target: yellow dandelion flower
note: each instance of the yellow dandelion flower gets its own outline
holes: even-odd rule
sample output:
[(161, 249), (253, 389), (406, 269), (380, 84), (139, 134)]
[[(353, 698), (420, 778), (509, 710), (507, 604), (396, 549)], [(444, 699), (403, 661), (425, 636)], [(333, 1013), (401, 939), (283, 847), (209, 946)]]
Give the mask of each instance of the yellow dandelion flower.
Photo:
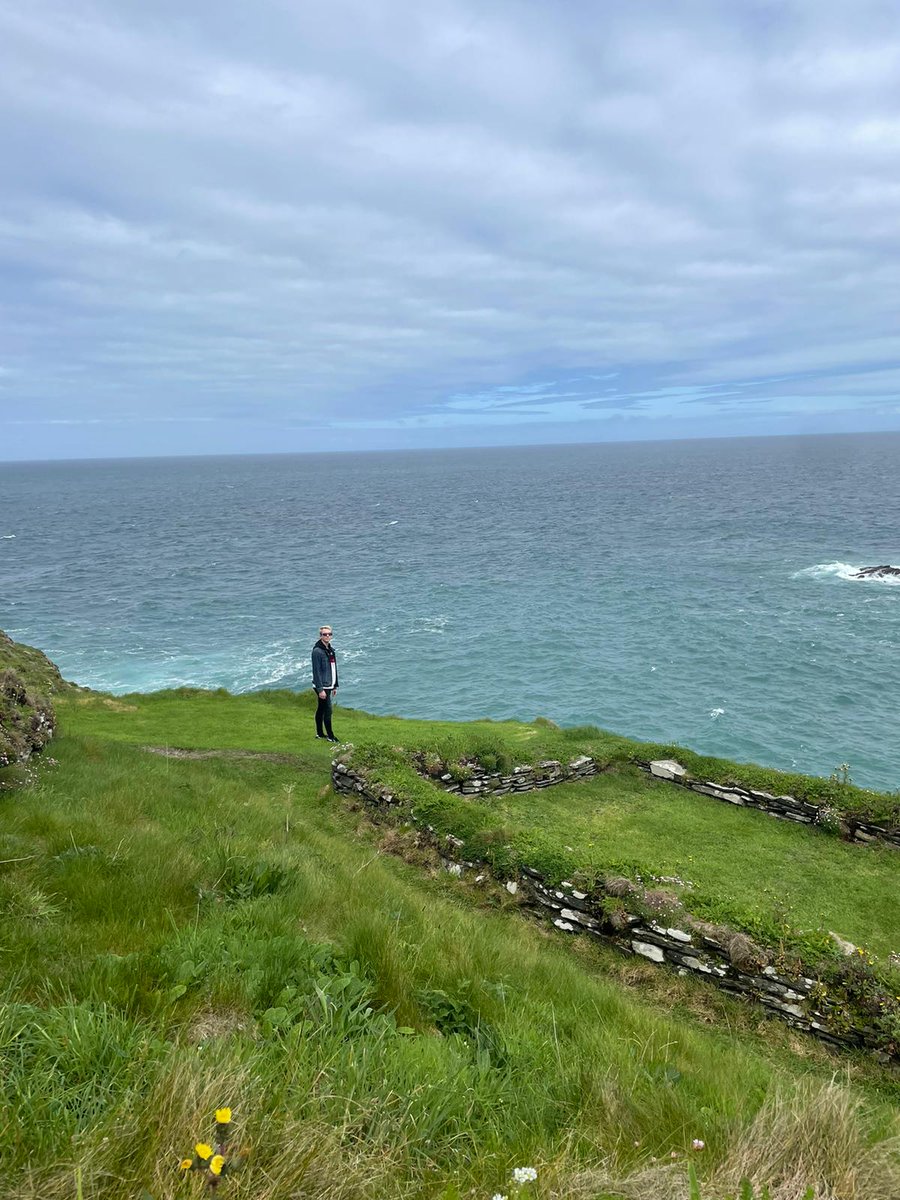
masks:
[(185, 1171), (190, 1169), (192, 1165), (192, 1159), (188, 1158), (181, 1160), (179, 1167), (180, 1170)]
[(229, 1107), (225, 1107), (216, 1110), (215, 1117), (216, 1121), (221, 1124), (227, 1124), (231, 1122), (232, 1116), (232, 1111)]
[(195, 1152), (200, 1159), (207, 1160), (213, 1155), (212, 1147), (204, 1143), (199, 1143), (195, 1145)]
[(221, 1174), (225, 1161), (223, 1155), (215, 1155), (212, 1159), (209, 1165), (209, 1169), (212, 1174), (218, 1178)]

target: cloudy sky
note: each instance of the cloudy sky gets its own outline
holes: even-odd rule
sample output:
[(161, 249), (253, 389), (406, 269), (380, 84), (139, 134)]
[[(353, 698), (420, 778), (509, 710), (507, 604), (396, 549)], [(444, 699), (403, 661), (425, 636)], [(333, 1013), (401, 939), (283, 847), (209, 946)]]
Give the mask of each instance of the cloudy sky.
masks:
[(0, 459), (282, 451), (900, 429), (900, 24), (897, 4), (820, 0), (427, 0), (256, 0), (0, 1)]

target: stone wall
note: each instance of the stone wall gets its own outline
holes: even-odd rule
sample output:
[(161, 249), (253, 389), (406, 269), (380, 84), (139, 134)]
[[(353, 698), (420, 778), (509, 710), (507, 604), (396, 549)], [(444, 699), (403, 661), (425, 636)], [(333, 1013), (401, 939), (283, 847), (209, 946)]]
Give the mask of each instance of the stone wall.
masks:
[[(553, 760), (516, 767), (508, 774), (486, 771), (476, 764), (469, 765), (470, 777), (460, 782), (447, 772), (433, 781), (449, 792), (472, 796), (527, 791), (596, 776), (604, 770), (591, 757), (581, 756), (566, 764)], [(636, 766), (657, 778), (664, 779), (696, 792), (736, 805), (760, 810), (774, 817), (812, 826), (821, 826), (826, 815), (831, 816), (831, 811), (788, 795), (775, 796), (769, 793), (736, 785), (726, 786), (709, 781), (691, 779), (681, 765), (671, 760), (648, 761), (632, 759)], [(840, 815), (841, 836), (860, 844), (884, 843), (900, 849), (900, 831)]]
[[(735, 805), (758, 809), (776, 817), (808, 825), (822, 825), (824, 815), (834, 811), (788, 795), (775, 796), (767, 792), (736, 785), (726, 786), (709, 781), (700, 781), (689, 778), (683, 766), (672, 760), (641, 761), (632, 760), (642, 769), (656, 777), (668, 780), (694, 791)], [(882, 842), (900, 849), (900, 831), (840, 814), (836, 818), (840, 823), (842, 836), (848, 840), (863, 844)]]
[(695, 974), (708, 977), (723, 990), (751, 997), (795, 1027), (811, 1032), (835, 1044), (858, 1045), (864, 1040), (860, 1034), (835, 1033), (828, 1029), (825, 1016), (817, 1011), (809, 996), (817, 986), (814, 978), (781, 976), (773, 966), (760, 963), (753, 969), (742, 968), (732, 961), (731, 939), (721, 933), (711, 936), (694, 930), (662, 925), (631, 914), (620, 915), (617, 920), (626, 926), (623, 930), (611, 930), (600, 903), (602, 896), (588, 896), (564, 881), (558, 888), (549, 887), (535, 871), (525, 868), (522, 872), (525, 893), (530, 893), (536, 906), (543, 908), (556, 927), (567, 932), (586, 932), (612, 942), (622, 949), (656, 963), (670, 965), (681, 975)]
[[(861, 1021), (851, 1026), (840, 1004), (826, 999), (826, 990), (817, 978), (801, 974), (785, 974), (766, 961), (771, 957), (741, 934), (702, 922), (682, 912), (674, 923), (642, 917), (626, 910), (620, 900), (622, 892), (598, 886), (589, 893), (578, 890), (571, 882), (550, 885), (538, 871), (524, 866), (515, 878), (502, 881), (508, 891), (563, 932), (586, 934), (654, 963), (668, 966), (681, 975), (702, 976), (726, 992), (753, 999), (779, 1018), (836, 1046), (873, 1048), (885, 1062), (900, 1059), (895, 1048), (884, 1050), (878, 1030)], [(333, 785), (337, 793), (356, 795), (384, 817), (399, 806), (400, 798), (375, 785), (337, 759), (332, 768)], [(439, 851), (445, 868), (458, 877), (472, 871), (479, 880), (490, 874), (484, 864), (464, 860), (460, 854), (462, 841), (450, 834), (439, 837), (431, 826), (422, 828)], [(523, 769), (503, 778), (500, 788), (525, 791)], [(471, 780), (448, 789), (472, 795), (482, 791), (498, 791), (481, 781), (475, 789)], [(580, 777), (598, 771), (590, 759), (578, 759), (568, 767)], [(532, 775), (530, 787), (547, 786), (564, 778), (538, 780)], [(548, 771), (561, 765), (545, 763), (534, 770)]]

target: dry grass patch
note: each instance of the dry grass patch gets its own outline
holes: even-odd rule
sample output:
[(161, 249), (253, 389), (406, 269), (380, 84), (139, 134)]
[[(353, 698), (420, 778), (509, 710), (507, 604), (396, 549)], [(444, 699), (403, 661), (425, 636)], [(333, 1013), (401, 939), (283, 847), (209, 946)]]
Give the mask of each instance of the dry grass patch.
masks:
[(817, 1087), (810, 1084), (789, 1095), (777, 1093), (764, 1104), (751, 1124), (735, 1136), (725, 1158), (710, 1182), (719, 1193), (736, 1192), (742, 1178), (768, 1180), (773, 1200), (802, 1200), (807, 1187), (813, 1184), (815, 1200), (895, 1200), (900, 1194), (900, 1129), (890, 1138), (874, 1142), (866, 1135), (867, 1118), (861, 1102), (838, 1084)]
[(187, 1027), (184, 1036), (188, 1042), (202, 1044), (221, 1039), (227, 1039), (236, 1035), (244, 1035), (255, 1036), (256, 1024), (246, 1013), (235, 1010), (206, 1008), (195, 1013)]
[(134, 712), (138, 711), (138, 706), (106, 696), (95, 696), (80, 697), (73, 700), (75, 704), (82, 707), (87, 706), (95, 706), (99, 704), (110, 711), (117, 712)]

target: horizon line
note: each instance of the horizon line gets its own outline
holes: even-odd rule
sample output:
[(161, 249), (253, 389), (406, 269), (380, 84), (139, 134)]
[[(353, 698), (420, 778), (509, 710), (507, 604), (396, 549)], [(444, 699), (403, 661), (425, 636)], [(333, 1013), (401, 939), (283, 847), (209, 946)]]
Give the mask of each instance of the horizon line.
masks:
[(688, 442), (771, 440), (775, 439), (900, 436), (900, 429), (799, 432), (775, 432), (764, 434), (713, 434), (702, 436), (691, 435), (654, 438), (638, 438), (573, 441), (569, 442), (519, 442), (446, 446), (393, 447), (314, 450), (161, 454), (149, 455), (121, 455), (47, 458), (43, 459), (0, 459), (0, 466), (156, 461), (208, 459), (244, 459), (330, 456), (334, 455), (444, 453), (463, 451), (495, 451), (499, 450), (564, 448), (579, 446), (666, 444)]

